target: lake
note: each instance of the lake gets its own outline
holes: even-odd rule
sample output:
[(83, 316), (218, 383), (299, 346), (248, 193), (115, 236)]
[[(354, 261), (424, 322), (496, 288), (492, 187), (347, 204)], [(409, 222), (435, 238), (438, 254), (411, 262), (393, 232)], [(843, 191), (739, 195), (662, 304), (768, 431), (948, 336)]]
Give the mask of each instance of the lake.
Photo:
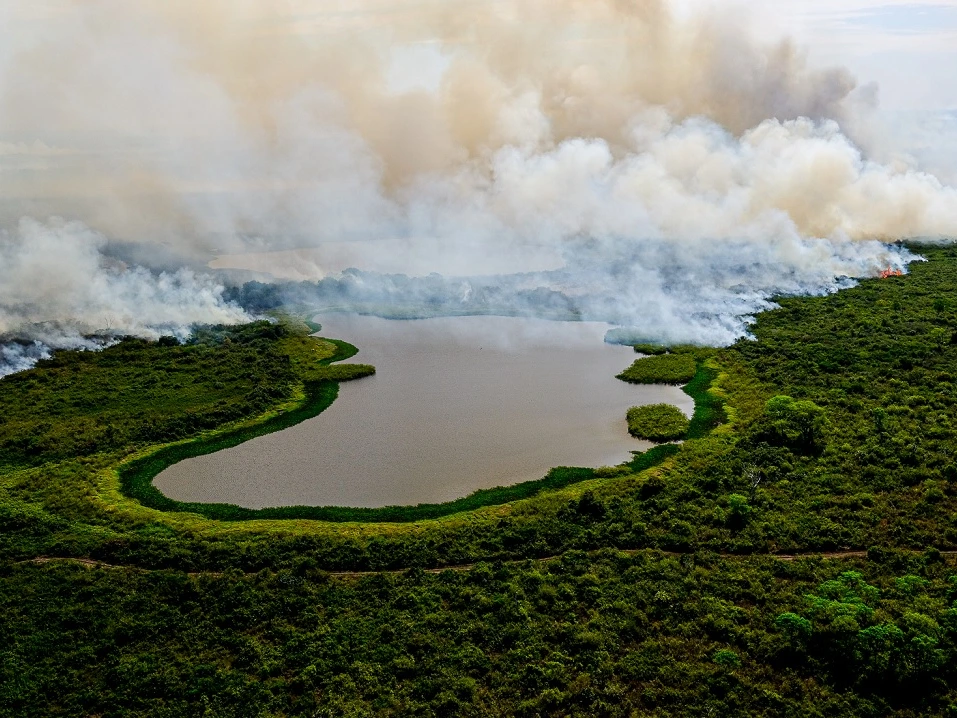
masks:
[(179, 501), (232, 503), (251, 508), (297, 505), (332, 505), (366, 507), (442, 502), (462, 497), (476, 490), (541, 478), (552, 466), (610, 466), (630, 459), (630, 453), (652, 446), (627, 434), (625, 412), (630, 406), (665, 402), (674, 404), (690, 416), (694, 403), (679, 387), (630, 385), (614, 378), (636, 358), (632, 348), (603, 343), (608, 324), (501, 317), (450, 317), (416, 320), (394, 320), (346, 314), (324, 314), (315, 319), (323, 325), (319, 335), (346, 340), (361, 350), (353, 361), (375, 364), (377, 375), (341, 385), (338, 399), (325, 412), (296, 426), (211, 454), (183, 461), (158, 474), (154, 483), (166, 495)]

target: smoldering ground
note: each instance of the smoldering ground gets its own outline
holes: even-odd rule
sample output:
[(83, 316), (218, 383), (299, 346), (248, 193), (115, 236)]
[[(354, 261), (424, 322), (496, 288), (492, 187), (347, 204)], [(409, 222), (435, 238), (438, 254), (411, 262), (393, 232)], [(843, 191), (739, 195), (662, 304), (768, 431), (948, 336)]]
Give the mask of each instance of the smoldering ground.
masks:
[[(478, 3), (302, 0), (228, 2), (61, 0), (29, 5), (6, 0), (0, 6), (0, 218), (8, 227), (1, 242), (0, 322), (8, 333), (39, 322), (148, 334), (197, 321), (242, 321), (246, 313), (224, 301), (216, 282), (189, 269), (156, 271), (174, 255), (193, 267), (220, 253), (315, 247), (331, 242), (398, 238), (422, 272), (442, 254), (526, 258), (536, 252), (563, 258), (564, 268), (540, 274), (542, 288), (562, 294), (584, 315), (640, 327), (652, 339), (725, 343), (746, 332), (747, 318), (776, 293), (825, 292), (909, 258), (886, 243), (900, 238), (957, 236), (957, 192), (906, 157), (889, 154), (868, 118), (879, 94), (841, 68), (819, 69), (791, 42), (756, 38), (744, 19), (726, 10), (675, 16), (663, 0), (508, 0)], [(110, 259), (110, 242), (138, 245), (137, 267)], [(79, 251), (81, 261), (56, 261)]]

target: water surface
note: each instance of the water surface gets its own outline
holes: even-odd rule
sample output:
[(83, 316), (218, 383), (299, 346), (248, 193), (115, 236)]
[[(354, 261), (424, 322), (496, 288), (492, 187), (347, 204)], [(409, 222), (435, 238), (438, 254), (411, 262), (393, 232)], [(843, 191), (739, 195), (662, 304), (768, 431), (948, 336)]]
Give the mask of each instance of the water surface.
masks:
[(294, 505), (335, 505), (365, 507), (441, 502), (459, 498), (479, 489), (541, 478), (550, 467), (615, 465), (630, 458), (630, 452), (651, 447), (627, 434), (625, 412), (632, 405), (672, 402), (690, 415), (694, 402), (677, 387), (630, 385), (613, 378), (636, 358), (631, 348), (602, 343), (608, 324), (499, 317), (457, 317), (404, 321), (333, 313), (315, 318), (323, 326), (320, 335), (343, 339), (360, 348), (355, 361), (376, 365), (377, 375), (341, 385), (338, 399), (322, 414), (298, 425), (213, 454), (182, 461), (161, 473), (154, 482), (165, 495), (181, 501), (226, 502), (252, 508)]

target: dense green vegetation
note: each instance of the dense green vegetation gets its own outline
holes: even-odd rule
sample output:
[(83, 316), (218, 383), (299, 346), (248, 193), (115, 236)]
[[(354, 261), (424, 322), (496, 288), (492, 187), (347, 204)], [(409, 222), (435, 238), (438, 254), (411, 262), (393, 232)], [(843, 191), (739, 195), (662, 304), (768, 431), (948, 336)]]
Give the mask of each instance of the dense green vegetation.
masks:
[[(913, 264), (909, 276), (871, 281), (829, 297), (785, 298), (753, 326), (754, 338), (720, 351), (676, 347), (654, 359), (690, 358), (695, 412), (683, 445), (663, 445), (623, 466), (596, 470), (499, 505), (404, 523), (337, 523), (303, 520), (219, 520), (188, 512), (151, 509), (121, 493), (117, 465), (151, 449), (128, 427), (148, 425), (149, 407), (129, 391), (122, 403), (64, 407), (81, 419), (111, 405), (123, 439), (84, 451), (47, 440), (28, 452), (9, 426), (28, 419), (56, 438), (56, 422), (15, 403), (22, 379), (0, 381), (4, 404), (0, 469), (0, 705), (2, 715), (578, 715), (953, 716), (957, 708), (957, 544), (957, 250), (949, 246), (919, 249), (930, 261)], [(291, 389), (254, 418), (256, 422), (302, 405), (306, 374), (321, 369), (292, 350), (300, 338), (263, 339), (291, 357)], [(199, 364), (180, 376), (184, 389), (209, 381), (190, 401), (201, 407), (220, 382), (237, 390), (212, 402), (240, 402), (259, 382), (206, 375)], [(31, 372), (31, 400), (55, 408), (69, 384), (43, 384), (47, 366)], [(83, 567), (68, 561), (38, 562), (40, 556), (78, 557), (115, 565)], [(122, 363), (132, 384), (159, 364)], [(199, 345), (167, 348), (173, 353), (212, 350)]]
[[(9, 715), (276, 716), (467, 715), (471, 716), (610, 715), (879, 715), (898, 711), (911, 715), (946, 715), (947, 683), (954, 680), (954, 639), (949, 568), (931, 556), (894, 556), (838, 562), (813, 559), (785, 562), (763, 557), (747, 561), (702, 554), (677, 557), (648, 551), (630, 555), (608, 550), (593, 554), (574, 552), (552, 562), (510, 564), (482, 563), (468, 571), (416, 572), (343, 578), (326, 575), (308, 559), (278, 572), (192, 576), (174, 572), (141, 572), (46, 564), (8, 567), (0, 584), (0, 625), (6, 638), (0, 698)], [(864, 632), (827, 618), (856, 600), (829, 585), (835, 582), (865, 591), (874, 608), (862, 627), (900, 626), (901, 639)], [(841, 663), (845, 639), (861, 649)], [(896, 639), (911, 647), (898, 655), (886, 653)], [(865, 578), (846, 577), (852, 569)]]
[(239, 327), (211, 327), (200, 329), (186, 346), (167, 336), (156, 342), (129, 338), (101, 352), (65, 351), (39, 363), (34, 369), (8, 376), (0, 387), (0, 466), (16, 467), (143, 447), (178, 440), (256, 415), (295, 397), (303, 382), (312, 387), (334, 387), (334, 383), (374, 373), (372, 366), (353, 364), (327, 366), (357, 353), (346, 343), (309, 338), (292, 323), (271, 323), (262, 321)]
[(633, 344), (635, 352), (651, 356), (666, 354), (668, 350), (667, 347), (661, 345), (648, 343)]
[[(133, 446), (174, 440), (264, 411), (274, 402), (291, 396), (297, 377), (281, 340), (294, 341), (286, 325), (261, 322), (243, 327), (200, 331), (191, 343), (182, 347), (173, 339), (158, 343), (130, 338), (101, 352), (58, 352), (53, 358), (40, 362), (35, 369), (9, 376), (0, 387), (0, 465), (36, 464)], [(318, 352), (328, 348), (317, 344)]]
[(684, 384), (690, 381), (694, 377), (696, 370), (696, 363), (693, 355), (670, 353), (645, 357), (638, 359), (628, 368), (618, 375), (619, 379), (632, 383), (645, 384)]
[(690, 422), (680, 410), (669, 404), (655, 404), (642, 406), (632, 407), (628, 410), (626, 415), (629, 433), (636, 438), (659, 442), (673, 441), (684, 437), (689, 429)]

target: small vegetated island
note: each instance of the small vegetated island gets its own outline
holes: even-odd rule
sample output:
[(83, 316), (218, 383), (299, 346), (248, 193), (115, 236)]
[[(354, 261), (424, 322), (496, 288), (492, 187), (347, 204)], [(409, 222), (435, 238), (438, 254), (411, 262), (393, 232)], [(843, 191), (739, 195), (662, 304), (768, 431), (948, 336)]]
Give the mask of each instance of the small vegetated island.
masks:
[(686, 434), (691, 423), (680, 410), (670, 404), (654, 404), (649, 405), (633, 407), (627, 411), (627, 418), (629, 433), (636, 438), (659, 442), (667, 442), (682, 439)]
[[(693, 380), (698, 372), (701, 362), (711, 354), (709, 350), (692, 347), (675, 347), (669, 348), (652, 344), (635, 344), (635, 351), (649, 356), (638, 359), (617, 377), (624, 381), (637, 384), (687, 384)], [(688, 433), (691, 423), (680, 410), (670, 404), (654, 404), (629, 408), (626, 416), (629, 433), (636, 438), (659, 442), (668, 442), (684, 438)]]
[(637, 384), (684, 384), (689, 382), (694, 378), (696, 371), (696, 364), (692, 349), (683, 351), (677, 350), (646, 357), (636, 360), (631, 366), (617, 376), (624, 381)]
[(161, 505), (138, 480), (166, 460), (239, 441), (329, 405), (340, 381), (372, 370), (340, 363), (354, 351), (346, 344), (316, 340), (294, 321), (202, 330), (187, 344), (128, 340), (100, 353), (61, 352), (32, 370), (0, 380), (0, 714), (13, 716), (686, 715), (952, 716), (957, 696), (957, 249), (917, 246), (928, 261), (913, 264), (908, 276), (869, 280), (832, 296), (783, 299), (753, 325), (754, 338), (720, 350), (672, 347), (623, 371), (624, 380), (684, 383), (697, 405), (681, 444), (665, 444), (609, 470), (566, 469), (516, 494), (485, 495), (467, 504), (366, 515), (335, 513), (243, 514), (205, 506)]

